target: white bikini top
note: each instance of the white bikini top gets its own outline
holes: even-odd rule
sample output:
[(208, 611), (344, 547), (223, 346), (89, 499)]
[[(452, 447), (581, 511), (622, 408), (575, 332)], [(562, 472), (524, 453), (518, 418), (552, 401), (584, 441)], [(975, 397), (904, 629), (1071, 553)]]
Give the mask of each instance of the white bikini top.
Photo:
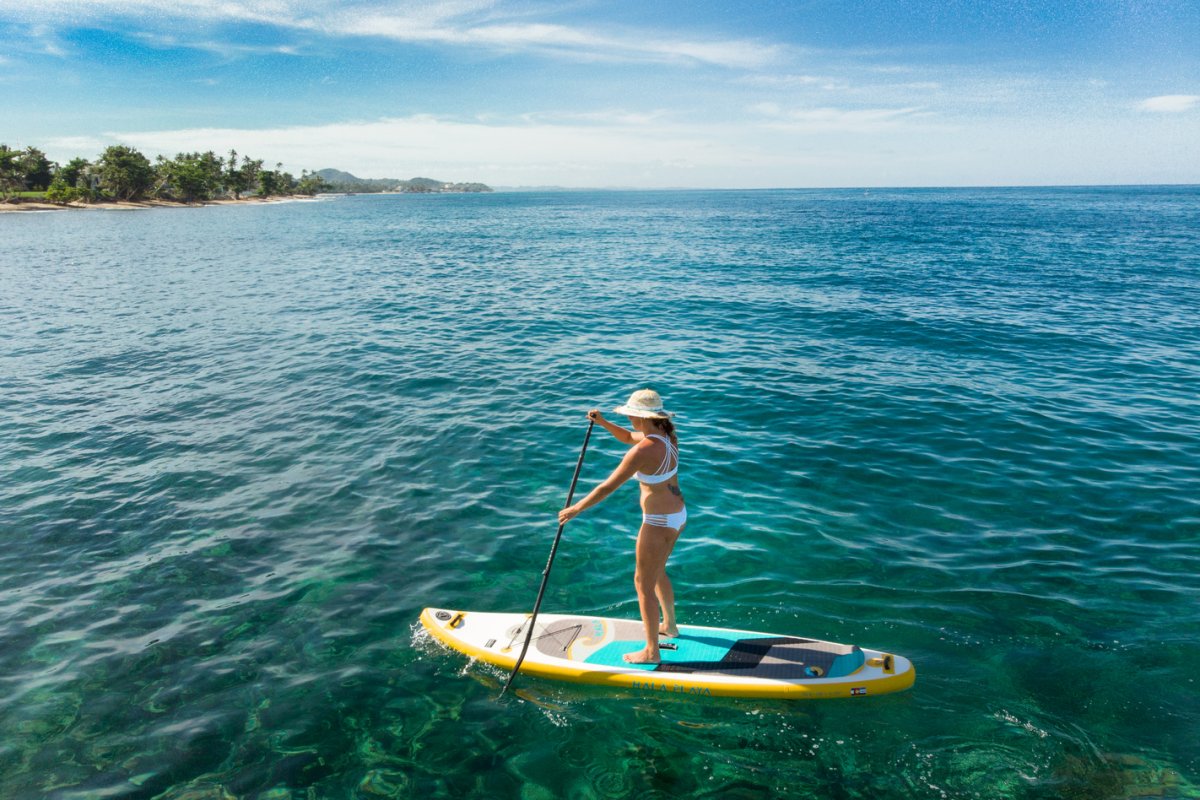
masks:
[(657, 484), (665, 482), (676, 475), (678, 468), (678, 450), (668, 438), (655, 434), (648, 434), (648, 438), (660, 439), (666, 446), (666, 452), (662, 461), (653, 474), (647, 474), (639, 471), (633, 476), (640, 482), (646, 484)]

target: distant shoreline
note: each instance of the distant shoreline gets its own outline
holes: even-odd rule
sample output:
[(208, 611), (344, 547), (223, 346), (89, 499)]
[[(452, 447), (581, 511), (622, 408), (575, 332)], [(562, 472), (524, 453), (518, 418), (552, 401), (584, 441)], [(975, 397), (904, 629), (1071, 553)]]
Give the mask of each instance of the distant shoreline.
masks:
[(316, 201), (315, 197), (308, 195), (285, 195), (262, 198), (249, 197), (236, 200), (230, 199), (218, 199), (195, 202), (188, 202), (158, 199), (138, 201), (99, 201), (87, 203), (77, 202), (59, 204), (46, 202), (41, 200), (21, 200), (0, 202), (0, 213), (9, 213), (80, 210), (134, 210), (154, 208), (195, 208), (220, 205), (266, 204), (301, 201)]
[[(940, 187), (929, 186), (911, 187), (836, 187), (820, 188), (808, 187), (743, 189), (649, 188), (516, 187), (505, 186), (490, 188), (489, 193), (531, 193), (642, 192), (646, 193), (663, 192), (879, 192), (977, 191), (1072, 190), (1188, 189), (1200, 188), (1200, 184), (1135, 184), (962, 186)], [(50, 203), (40, 199), (17, 198), (0, 201), (0, 214), (79, 210), (133, 210), (157, 208), (195, 208), (213, 206), (299, 202), (312, 202), (321, 197), (378, 196), (445, 194), (471, 194), (467, 192), (353, 192), (331, 191), (315, 195), (303, 194), (275, 195), (267, 197), (250, 196), (237, 199), (223, 198), (191, 202), (162, 199), (151, 199), (135, 201), (103, 200), (90, 202)]]

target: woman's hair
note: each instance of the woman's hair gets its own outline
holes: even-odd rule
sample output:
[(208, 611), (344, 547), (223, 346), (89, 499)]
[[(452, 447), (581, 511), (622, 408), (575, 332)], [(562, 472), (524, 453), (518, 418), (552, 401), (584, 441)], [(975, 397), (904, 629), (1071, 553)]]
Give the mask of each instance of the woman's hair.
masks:
[(674, 446), (678, 447), (678, 443), (674, 424), (669, 417), (651, 417), (655, 426), (668, 436)]

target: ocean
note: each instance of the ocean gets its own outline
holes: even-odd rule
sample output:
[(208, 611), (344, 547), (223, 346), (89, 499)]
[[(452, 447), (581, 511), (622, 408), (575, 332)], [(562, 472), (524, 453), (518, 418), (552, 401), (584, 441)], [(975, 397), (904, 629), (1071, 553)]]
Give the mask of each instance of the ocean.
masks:
[[(1200, 187), (917, 190), (579, 192), (358, 196), (277, 205), (0, 215), (0, 798), (313, 798), (1075, 798), (1200, 798)], [(656, 388), (676, 412), (689, 523), (669, 563), (682, 622), (848, 641), (912, 658), (917, 684), (900, 695), (811, 702), (733, 700), (605, 690), (521, 677), (499, 702), (505, 674), (432, 642), (416, 622), (423, 606), (514, 612), (532, 608), (591, 408), (611, 409), (641, 387)], [(637, 618), (632, 543), (640, 514), (630, 485), (566, 526), (542, 610)], [(584, 492), (614, 468), (624, 447), (597, 429), (579, 479)]]

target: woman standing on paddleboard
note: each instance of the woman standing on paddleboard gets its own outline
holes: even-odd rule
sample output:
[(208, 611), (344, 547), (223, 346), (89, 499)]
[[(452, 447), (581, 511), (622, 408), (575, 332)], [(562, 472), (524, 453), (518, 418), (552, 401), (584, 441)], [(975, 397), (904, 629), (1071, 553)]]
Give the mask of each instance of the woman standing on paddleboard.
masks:
[(586, 509), (600, 502), (631, 477), (636, 477), (641, 487), (640, 499), (643, 517), (636, 544), (635, 582), (646, 639), (645, 650), (623, 656), (628, 663), (660, 663), (659, 636), (677, 637), (673, 588), (665, 570), (666, 562), (686, 522), (686, 508), (676, 475), (678, 467), (678, 445), (670, 412), (665, 411), (659, 393), (649, 389), (633, 392), (628, 402), (613, 411), (630, 418), (633, 430), (625, 429), (606, 420), (597, 409), (587, 414), (620, 441), (632, 446), (609, 477), (578, 502), (559, 512), (559, 524), (564, 524)]

